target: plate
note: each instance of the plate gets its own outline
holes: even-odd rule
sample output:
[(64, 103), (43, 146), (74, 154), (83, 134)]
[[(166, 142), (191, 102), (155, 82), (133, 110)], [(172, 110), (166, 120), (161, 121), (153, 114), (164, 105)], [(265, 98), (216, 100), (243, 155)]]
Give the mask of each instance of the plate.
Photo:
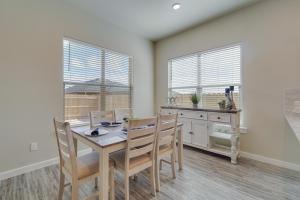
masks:
[(91, 137), (96, 137), (104, 135), (108, 133), (109, 133), (109, 131), (101, 129), (97, 129), (98, 131), (98, 135), (91, 135), (92, 132), (96, 130), (89, 130), (85, 132), (84, 131), (84, 135)]

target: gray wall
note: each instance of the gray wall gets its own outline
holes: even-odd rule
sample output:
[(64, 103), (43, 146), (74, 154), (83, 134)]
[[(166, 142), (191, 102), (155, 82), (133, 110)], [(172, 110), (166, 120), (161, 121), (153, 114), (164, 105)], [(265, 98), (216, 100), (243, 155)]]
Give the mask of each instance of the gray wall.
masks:
[(199, 26), (187, 31), (157, 42), (155, 46), (156, 106), (157, 109), (166, 102), (168, 82), (167, 77), (168, 70), (167, 59), (194, 52), (215, 48), (234, 43), (242, 42), (242, 69), (243, 101), (244, 105), (242, 113), (244, 117), (244, 126), (248, 127), (248, 133), (242, 136), (241, 147), (242, 151), (284, 161), (300, 164), (300, 145), (295, 136), (285, 121), (282, 110), (283, 102), (283, 93), (285, 88), (289, 88), (300, 87), (300, 25), (299, 21), (300, 17), (300, 1), (296, 0), (279, 1), (276, 0), (262, 1), (262, 2)]
[[(0, 172), (20, 167), (52, 158), (57, 156), (56, 144), (53, 135), (53, 127), (52, 120), (53, 116), (63, 119), (63, 91), (62, 42), (64, 36), (69, 37), (91, 43), (130, 55), (134, 57), (134, 111), (137, 116), (153, 115), (153, 46), (152, 42), (116, 27), (103, 22), (95, 17), (75, 8), (66, 5), (60, 0), (28, 0), (24, 1), (14, 0), (0, 0), (0, 95)], [(29, 152), (29, 146), (31, 142), (38, 142), (40, 150), (36, 152)]]

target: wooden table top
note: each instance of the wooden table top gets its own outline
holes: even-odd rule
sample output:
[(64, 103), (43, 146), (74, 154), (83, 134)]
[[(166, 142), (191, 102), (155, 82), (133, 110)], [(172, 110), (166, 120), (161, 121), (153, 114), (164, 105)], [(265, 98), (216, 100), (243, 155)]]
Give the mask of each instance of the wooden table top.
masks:
[(122, 130), (122, 126), (115, 127), (109, 128), (99, 127), (99, 129), (107, 130), (110, 133), (107, 133), (107, 134), (94, 137), (88, 136), (84, 134), (86, 132), (91, 130), (89, 126), (83, 126), (81, 127), (75, 127), (71, 128), (72, 132), (78, 136), (90, 141), (94, 143), (99, 146), (104, 147), (119, 143), (124, 142), (127, 140), (127, 136)]
[[(100, 131), (102, 129), (107, 131), (110, 132), (104, 135), (96, 136), (88, 136), (84, 134), (85, 132), (93, 130), (89, 127), (91, 126), (85, 126), (75, 127), (71, 128), (72, 132), (78, 136), (82, 138), (92, 142), (97, 145), (101, 147), (106, 147), (111, 145), (116, 144), (127, 141), (127, 134), (125, 134), (122, 130), (123, 128), (121, 124), (120, 126), (116, 127), (99, 127)], [(177, 127), (181, 127), (183, 124), (178, 122)]]

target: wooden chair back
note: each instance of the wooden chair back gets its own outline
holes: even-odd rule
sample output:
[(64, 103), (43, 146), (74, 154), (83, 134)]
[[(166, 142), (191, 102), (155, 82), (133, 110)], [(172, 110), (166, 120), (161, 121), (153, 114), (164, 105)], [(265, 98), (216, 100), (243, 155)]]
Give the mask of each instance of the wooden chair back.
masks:
[(94, 128), (99, 126), (101, 122), (114, 122), (115, 120), (114, 111), (94, 111), (90, 112), (90, 127), (93, 128)]
[(115, 118), (116, 122), (123, 122), (123, 119), (126, 118), (132, 118), (132, 109), (128, 108), (121, 108), (119, 109), (115, 109)]
[(161, 146), (166, 145), (170, 146), (170, 148), (171, 148), (175, 147), (176, 143), (176, 132), (178, 115), (177, 113), (175, 114), (171, 114), (163, 115), (165, 114), (160, 114), (158, 118), (157, 136), (156, 147), (156, 152), (158, 152)]
[(125, 160), (125, 168), (128, 169), (130, 161), (130, 159), (136, 158), (140, 156), (147, 155), (145, 154), (151, 155), (152, 160), (154, 160), (155, 143), (156, 135), (157, 121), (157, 117), (150, 117), (152, 118), (137, 119), (133, 119), (129, 120), (128, 125), (128, 133), (127, 146)]
[(70, 173), (76, 172), (77, 170), (76, 155), (74, 143), (72, 133), (70, 128), (70, 124), (67, 122), (61, 122), (54, 120), (55, 134), (56, 136), (59, 153), (60, 161), (60, 167), (67, 169)]

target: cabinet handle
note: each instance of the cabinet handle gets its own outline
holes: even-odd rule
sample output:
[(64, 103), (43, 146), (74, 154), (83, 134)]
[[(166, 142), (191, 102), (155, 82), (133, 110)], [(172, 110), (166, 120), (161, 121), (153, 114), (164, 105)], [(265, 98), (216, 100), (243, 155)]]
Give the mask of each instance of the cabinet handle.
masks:
[(222, 119), (219, 117), (217, 117), (217, 119)]
[(192, 130), (191, 132), (190, 130), (189, 134), (193, 134)]
[(182, 116), (183, 116), (183, 113), (179, 114)]
[(203, 116), (204, 115), (200, 115), (201, 119)]

